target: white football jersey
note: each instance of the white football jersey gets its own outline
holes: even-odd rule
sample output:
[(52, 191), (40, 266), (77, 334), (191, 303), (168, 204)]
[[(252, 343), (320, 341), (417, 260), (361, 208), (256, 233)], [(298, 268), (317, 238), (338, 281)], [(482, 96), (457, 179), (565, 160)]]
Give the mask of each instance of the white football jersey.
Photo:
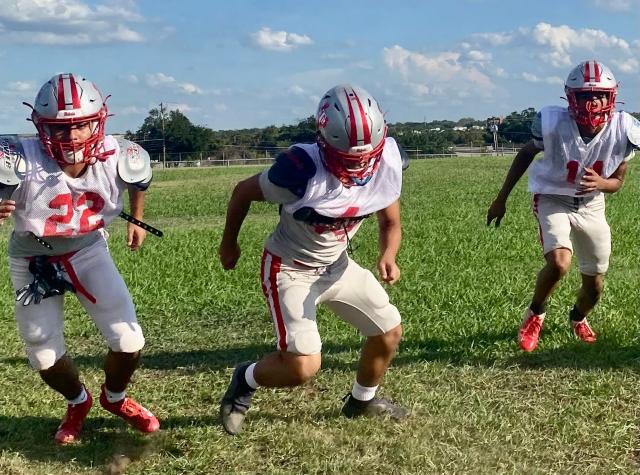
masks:
[(15, 222), (15, 231), (12, 239), (26, 239), (32, 233), (45, 239), (57, 241), (61, 238), (82, 241), (93, 242), (93, 240), (80, 239), (99, 231), (116, 218), (123, 208), (122, 195), (127, 186), (119, 176), (117, 170), (118, 142), (111, 136), (105, 136), (105, 150), (115, 149), (117, 151), (103, 162), (99, 161), (92, 165), (88, 165), (84, 173), (77, 178), (73, 178), (65, 174), (56, 161), (48, 157), (41, 146), (41, 142), (36, 138), (21, 139), (24, 152), (25, 168), (24, 177), (13, 193), (11, 199), (16, 200), (16, 208), (13, 214)]
[[(275, 255), (310, 266), (318, 267), (333, 264), (346, 249), (348, 242), (355, 234), (364, 218), (391, 205), (399, 198), (402, 184), (402, 159), (395, 141), (391, 138), (387, 138), (379, 168), (366, 185), (346, 187), (325, 168), (317, 144), (298, 144), (294, 146), (305, 151), (315, 166), (315, 174), (308, 180), (304, 195), (299, 199), (282, 204), (279, 222), (275, 230), (266, 241), (265, 248)], [(268, 173), (261, 175), (261, 186), (266, 197), (275, 195), (268, 188), (276, 186), (268, 183)]]
[[(544, 107), (540, 112), (542, 140), (545, 155), (529, 168), (529, 191), (534, 193), (576, 196), (578, 186), (586, 168), (591, 168), (605, 178), (610, 177), (623, 161), (630, 159), (633, 155), (633, 149), (628, 137), (634, 118), (625, 112), (614, 112), (611, 119), (596, 136), (587, 143), (582, 139), (575, 121), (570, 115), (568, 109), (557, 106)], [(594, 195), (601, 192), (596, 192), (589, 195)]]

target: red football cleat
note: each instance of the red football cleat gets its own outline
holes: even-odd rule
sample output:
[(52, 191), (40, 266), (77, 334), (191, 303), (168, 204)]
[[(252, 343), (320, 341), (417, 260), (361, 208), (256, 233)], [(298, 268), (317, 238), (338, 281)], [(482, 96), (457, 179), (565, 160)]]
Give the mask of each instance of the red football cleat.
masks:
[(585, 342), (590, 344), (596, 342), (596, 335), (590, 326), (586, 318), (582, 319), (584, 320), (579, 321), (575, 321), (571, 320), (571, 324), (573, 328), (573, 331), (576, 337)]
[(157, 431), (160, 426), (158, 419), (148, 410), (131, 398), (127, 397), (118, 402), (110, 403), (106, 397), (104, 383), (101, 387), (100, 404), (104, 409), (121, 418), (133, 427), (138, 430), (145, 433), (151, 433)]
[(68, 403), (67, 411), (56, 432), (54, 438), (55, 442), (62, 445), (69, 444), (78, 441), (83, 425), (83, 423), (91, 407), (93, 402), (91, 394), (87, 390), (87, 399), (84, 403), (73, 405)]
[(545, 314), (538, 315), (534, 314), (529, 308), (525, 312), (523, 322), (519, 330), (518, 337), (519, 345), (522, 350), (526, 352), (530, 352), (537, 348), (540, 332), (542, 327)]

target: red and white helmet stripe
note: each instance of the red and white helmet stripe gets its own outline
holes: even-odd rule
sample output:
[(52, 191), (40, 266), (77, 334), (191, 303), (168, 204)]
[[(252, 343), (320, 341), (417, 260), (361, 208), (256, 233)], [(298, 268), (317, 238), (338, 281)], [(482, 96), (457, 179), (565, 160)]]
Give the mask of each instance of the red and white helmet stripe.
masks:
[(58, 86), (57, 90), (58, 94), (57, 101), (58, 107), (58, 111), (77, 109), (81, 108), (80, 96), (78, 90), (73, 74), (60, 74), (58, 78)]

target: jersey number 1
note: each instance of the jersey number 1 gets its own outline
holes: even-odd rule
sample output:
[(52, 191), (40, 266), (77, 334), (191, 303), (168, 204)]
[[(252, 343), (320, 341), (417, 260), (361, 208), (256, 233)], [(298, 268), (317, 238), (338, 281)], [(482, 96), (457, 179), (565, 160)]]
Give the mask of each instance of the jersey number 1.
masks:
[[(61, 194), (50, 201), (49, 206), (52, 209), (61, 209), (66, 208), (65, 214), (55, 214), (46, 219), (45, 223), (44, 236), (69, 236), (73, 235), (73, 229), (69, 229), (58, 231), (57, 224), (70, 224), (74, 215), (74, 206), (71, 193)], [(90, 223), (90, 218), (100, 212), (103, 208), (105, 203), (103, 198), (99, 194), (92, 192), (85, 192), (78, 196), (75, 207), (87, 206), (82, 212), (80, 216), (80, 228), (78, 234), (84, 234), (104, 226), (104, 222), (101, 218), (93, 224)]]
[[(566, 169), (567, 167), (568, 171), (566, 179), (568, 183), (574, 184), (577, 174), (579, 167), (579, 162), (574, 160), (567, 162)], [(603, 161), (596, 161), (592, 168), (598, 175), (601, 175), (603, 167)]]

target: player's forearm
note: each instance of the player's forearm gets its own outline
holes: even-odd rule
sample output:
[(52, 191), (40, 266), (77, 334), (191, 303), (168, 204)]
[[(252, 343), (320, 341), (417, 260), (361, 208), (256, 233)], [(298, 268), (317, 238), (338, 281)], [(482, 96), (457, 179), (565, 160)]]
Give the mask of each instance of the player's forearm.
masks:
[(395, 259), (400, 248), (402, 235), (400, 220), (385, 220), (379, 222), (379, 244), (380, 256), (388, 256)]
[(618, 178), (609, 178), (604, 180), (599, 188), (601, 192), (608, 193), (614, 193), (618, 191), (623, 186), (624, 181)]
[(135, 218), (139, 220), (143, 220), (144, 208), (144, 196), (145, 192), (133, 187), (128, 188), (129, 201), (130, 205), (130, 214)]
[(380, 256), (386, 256), (391, 257), (395, 259), (400, 248), (401, 240), (401, 231), (400, 227), (380, 234)]
[(534, 147), (531, 141), (519, 151), (514, 159), (508, 172), (502, 187), (499, 192), (496, 199), (505, 202), (513, 189), (522, 176), (527, 170), (538, 152), (538, 149)]

